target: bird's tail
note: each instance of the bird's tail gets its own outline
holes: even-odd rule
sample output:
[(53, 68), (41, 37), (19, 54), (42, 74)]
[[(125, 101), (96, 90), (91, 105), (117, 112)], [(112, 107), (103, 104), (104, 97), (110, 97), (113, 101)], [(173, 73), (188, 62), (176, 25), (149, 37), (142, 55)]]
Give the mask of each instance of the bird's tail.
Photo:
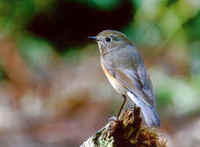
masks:
[(154, 107), (149, 104), (146, 103), (142, 100), (136, 95), (132, 92), (128, 91), (127, 94), (134, 103), (141, 108), (142, 113), (144, 117), (144, 119), (146, 123), (149, 127), (160, 127), (160, 120), (159, 116)]

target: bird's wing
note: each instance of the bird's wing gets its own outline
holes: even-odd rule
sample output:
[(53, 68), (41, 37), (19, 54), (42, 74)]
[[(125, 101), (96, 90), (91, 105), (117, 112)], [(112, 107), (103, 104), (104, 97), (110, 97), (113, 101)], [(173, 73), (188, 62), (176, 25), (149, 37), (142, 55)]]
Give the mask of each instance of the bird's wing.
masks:
[(155, 104), (155, 97), (152, 84), (149, 74), (147, 72), (145, 67), (143, 63), (142, 63), (138, 65), (136, 69), (137, 69), (137, 74), (139, 78), (138, 79), (140, 80), (142, 87), (143, 91), (148, 97), (153, 103), (154, 101), (154, 106)]
[[(143, 99), (143, 101), (151, 105), (154, 105), (154, 99), (152, 97), (148, 97), (152, 95), (151, 94), (150, 91), (152, 91), (146, 88), (151, 88), (151, 86), (145, 84), (150, 84), (149, 81), (145, 81), (147, 79), (148, 80), (150, 79), (147, 77), (145, 78), (143, 74), (145, 73), (139, 73), (143, 71), (138, 72), (135, 68), (125, 68), (127, 69), (121, 68), (116, 68), (108, 67), (110, 68), (106, 70), (113, 76), (113, 77), (119, 81), (121, 85), (131, 91), (137, 95), (141, 98)], [(149, 75), (144, 75), (147, 76), (148, 76)], [(142, 70), (144, 70), (143, 68)]]

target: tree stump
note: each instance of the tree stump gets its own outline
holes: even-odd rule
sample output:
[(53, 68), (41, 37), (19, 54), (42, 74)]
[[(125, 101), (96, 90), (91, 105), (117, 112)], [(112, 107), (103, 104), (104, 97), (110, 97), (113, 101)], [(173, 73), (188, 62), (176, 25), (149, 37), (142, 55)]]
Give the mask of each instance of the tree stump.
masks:
[(142, 119), (140, 115), (140, 108), (138, 107), (134, 107), (134, 110), (126, 110), (122, 115), (119, 120), (113, 120), (109, 122), (103, 128), (96, 132), (96, 134), (83, 143), (80, 147), (166, 147), (166, 140), (160, 136), (159, 137), (158, 130), (156, 129), (148, 128), (148, 127), (142, 124)]

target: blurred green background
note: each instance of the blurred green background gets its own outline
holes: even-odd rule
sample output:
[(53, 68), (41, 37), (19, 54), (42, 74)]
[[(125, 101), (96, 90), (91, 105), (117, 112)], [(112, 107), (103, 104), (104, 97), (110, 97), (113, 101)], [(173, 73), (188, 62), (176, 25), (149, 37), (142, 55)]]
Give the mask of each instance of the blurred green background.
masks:
[[(119, 109), (122, 99), (112, 88), (105, 78), (100, 66), (97, 47), (96, 43), (88, 40), (88, 36), (95, 35), (105, 29), (114, 29), (124, 32), (139, 50), (149, 71), (153, 84), (157, 99), (157, 106), (162, 122), (161, 130), (169, 137), (169, 146), (200, 146), (200, 141), (198, 137), (200, 117), (199, 118), (200, 106), (200, 0), (75, 0), (48, 0), (44, 1), (38, 0), (10, 0), (12, 1), (0, 0), (0, 131), (1, 129), (0, 142), (4, 147), (11, 146), (25, 146), (58, 147), (67, 146), (72, 147), (77, 146), (104, 125), (109, 117), (116, 114)], [(181, 138), (186, 138), (184, 131), (190, 131), (190, 138), (184, 142)]]

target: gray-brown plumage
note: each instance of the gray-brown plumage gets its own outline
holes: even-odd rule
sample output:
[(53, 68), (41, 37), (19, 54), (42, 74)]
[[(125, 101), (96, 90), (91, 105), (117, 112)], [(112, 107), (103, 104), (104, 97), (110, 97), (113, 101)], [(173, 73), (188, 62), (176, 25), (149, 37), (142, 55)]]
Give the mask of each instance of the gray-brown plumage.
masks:
[[(135, 47), (128, 39), (123, 33), (116, 31), (110, 30), (106, 30), (99, 33), (95, 38), (97, 41), (99, 47), (101, 62), (101, 64), (106, 76), (116, 91), (121, 94), (124, 98), (124, 102), (122, 106), (123, 107), (126, 100), (126, 95), (137, 105), (141, 108), (145, 121), (148, 126), (160, 126), (160, 120), (158, 115), (155, 109), (155, 96), (153, 90), (151, 81), (145, 67), (142, 59), (139, 53)], [(121, 112), (121, 108), (118, 117)]]

